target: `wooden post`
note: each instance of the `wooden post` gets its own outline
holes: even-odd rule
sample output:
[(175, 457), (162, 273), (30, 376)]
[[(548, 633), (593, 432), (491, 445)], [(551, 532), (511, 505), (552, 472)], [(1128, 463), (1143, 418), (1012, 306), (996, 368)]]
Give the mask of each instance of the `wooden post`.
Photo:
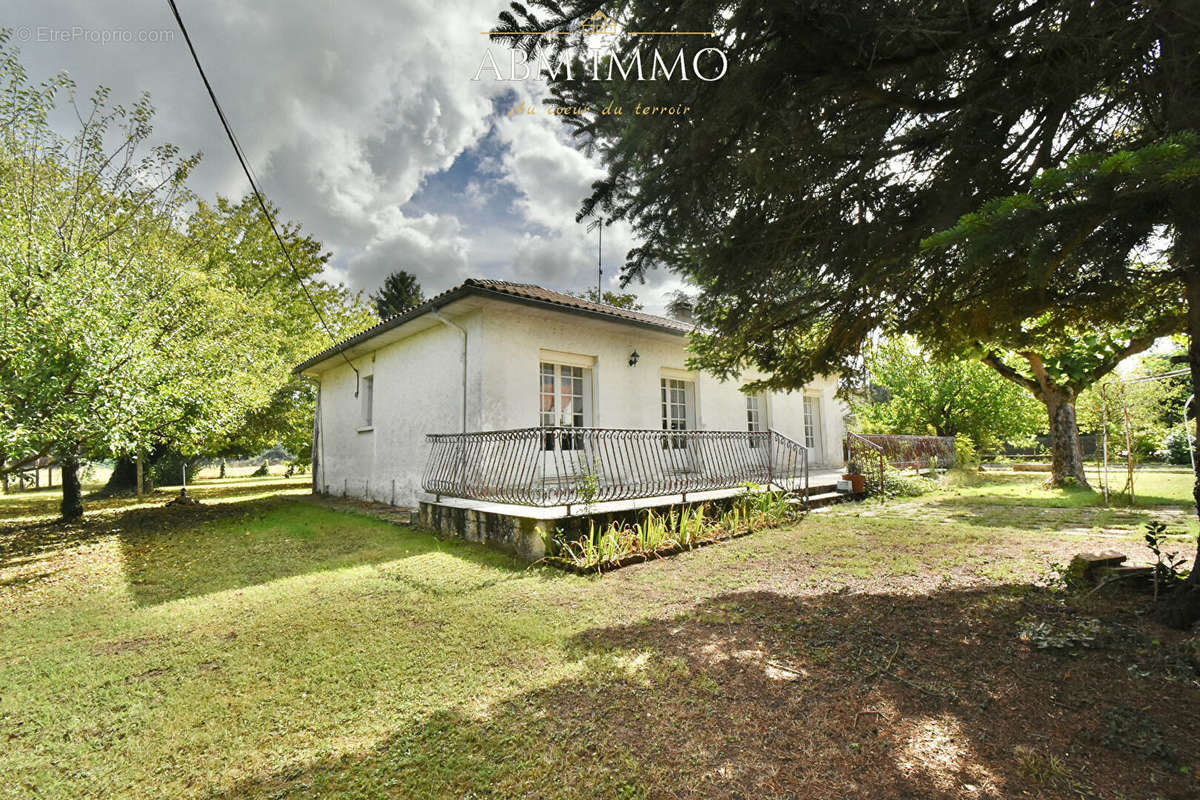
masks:
[(1103, 464), (1103, 477), (1102, 479), (1105, 502), (1106, 507), (1110, 501), (1109, 476), (1108, 468), (1109, 464), (1108, 457), (1108, 438), (1107, 415), (1107, 398), (1106, 394), (1107, 384), (1102, 384), (1101, 388), (1102, 408)]
[(1134, 505), (1135, 501), (1134, 478), (1134, 469), (1132, 439), (1130, 418), (1126, 393), (1123, 387), (1122, 396), (1122, 402), (1124, 414), (1125, 434), (1127, 453), (1127, 469), (1129, 493), (1129, 505)]
[(142, 455), (140, 452), (135, 455), (135, 469), (136, 497), (140, 500), (143, 496), (143, 462)]

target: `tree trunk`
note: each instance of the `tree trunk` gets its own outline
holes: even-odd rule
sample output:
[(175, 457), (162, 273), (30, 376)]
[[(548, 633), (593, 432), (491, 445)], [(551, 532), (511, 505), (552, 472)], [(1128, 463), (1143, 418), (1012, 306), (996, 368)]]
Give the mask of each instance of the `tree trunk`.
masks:
[(1079, 439), (1074, 398), (1069, 392), (1061, 390), (1052, 390), (1044, 393), (1042, 399), (1047, 408), (1049, 421), (1049, 433), (1051, 440), (1052, 461), (1050, 486), (1057, 488), (1075, 485), (1091, 489), (1085, 473), (1085, 464)]
[[(1200, 30), (1191, 0), (1163, 3), (1163, 22), (1159, 34), (1165, 101), (1166, 121), (1171, 132), (1200, 129), (1200, 69), (1195, 56), (1195, 43)], [(1200, 401), (1200, 220), (1194, 212), (1200, 200), (1200, 191), (1189, 186), (1172, 197), (1172, 215), (1175, 231), (1172, 252), (1172, 265), (1183, 274), (1187, 305), (1188, 357), (1193, 392)], [(1188, 579), (1160, 606), (1159, 619), (1172, 627), (1188, 630), (1200, 620), (1200, 542), (1197, 555)], [(1193, 444), (1193, 499), (1200, 516), (1200, 448)], [(1200, 434), (1200, 413), (1196, 423)]]
[(126, 457), (119, 457), (116, 462), (113, 470), (102, 492), (106, 495), (110, 495), (137, 491), (137, 465), (134, 459)]
[(78, 457), (73, 454), (59, 457), (62, 475), (62, 491), (61, 514), (63, 519), (69, 521), (82, 517), (83, 513), (82, 493), (79, 475), (79, 464)]
[(1091, 489), (1084, 470), (1084, 461), (1080, 444), (1074, 403), (1079, 390), (1058, 385), (1053, 381), (1045, 368), (1041, 355), (1035, 352), (1021, 352), (1022, 356), (1026, 358), (1035, 377), (1031, 379), (1005, 363), (994, 353), (986, 354), (982, 360), (1003, 376), (1029, 392), (1047, 407), (1052, 456), (1051, 477), (1048, 482), (1051, 487), (1062, 488), (1072, 484)]
[[(1193, 224), (1178, 231), (1178, 238), (1187, 240), (1190, 246), (1176, 248), (1184, 258), (1191, 257), (1185, 279), (1189, 341), (1188, 360), (1193, 393), (1200, 402), (1200, 226)], [(1193, 452), (1193, 497), (1198, 517), (1200, 517), (1200, 414), (1196, 414), (1193, 423), (1197, 427), (1192, 444)], [(1200, 587), (1200, 546), (1187, 583), (1194, 587)], [(1200, 608), (1192, 622), (1200, 618)]]
[[(1158, 620), (1174, 628), (1189, 631), (1200, 619), (1200, 543), (1198, 543), (1197, 555), (1188, 578), (1171, 596), (1164, 599), (1158, 611)], [(1188, 329), (1189, 337), (1188, 358), (1193, 390), (1200, 398), (1200, 271), (1189, 270), (1185, 278), (1188, 312)], [(1193, 478), (1193, 498), (1198, 516), (1200, 516), (1200, 414), (1196, 414), (1195, 420), (1197, 439), (1193, 440), (1194, 471)], [(1200, 267), (1200, 257), (1195, 263)]]
[[(165, 453), (165, 449), (159, 446), (148, 452), (142, 452), (138, 458), (124, 456), (117, 459), (109, 479), (100, 493), (105, 496), (130, 493), (141, 494), (149, 491), (154, 484), (151, 468), (155, 466)], [(138, 491), (140, 476), (141, 492)]]

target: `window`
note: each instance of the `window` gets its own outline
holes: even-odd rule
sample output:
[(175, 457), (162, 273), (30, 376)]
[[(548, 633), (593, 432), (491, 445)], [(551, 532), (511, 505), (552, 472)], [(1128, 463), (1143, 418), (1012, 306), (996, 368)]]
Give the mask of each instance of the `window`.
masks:
[(360, 428), (371, 428), (373, 425), (373, 376), (364, 376), (359, 379), (360, 418)]
[[(545, 427), (586, 427), (590, 422), (590, 382), (591, 370), (578, 366), (541, 362), (539, 369), (540, 375), (539, 398), (539, 425)], [(547, 432), (544, 449), (549, 450), (555, 449), (556, 439), (562, 439), (557, 444), (563, 450), (581, 449), (583, 445), (583, 435), (561, 436)]]
[[(694, 426), (694, 382), (664, 377), (660, 381), (661, 395), (662, 425), (664, 430), (677, 431), (685, 431)], [(686, 438), (682, 436), (663, 437), (663, 449), (682, 449), (686, 447)]]
[(820, 445), (820, 397), (806, 396), (804, 400), (804, 431), (805, 447), (811, 449), (818, 449)]
[[(766, 396), (759, 394), (746, 394), (747, 430), (752, 433), (760, 432), (765, 430), (766, 416)], [(758, 437), (750, 437), (750, 447), (757, 447), (759, 443)]]

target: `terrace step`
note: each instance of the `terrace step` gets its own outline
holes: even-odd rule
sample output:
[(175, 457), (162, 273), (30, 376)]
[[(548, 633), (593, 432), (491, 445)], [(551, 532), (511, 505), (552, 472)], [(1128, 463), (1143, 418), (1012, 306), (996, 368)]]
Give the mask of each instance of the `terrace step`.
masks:
[(396, 508), (396, 509), (383, 512), (379, 515), (388, 521), (399, 524), (410, 524), (417, 516), (417, 510), (408, 508)]
[(806, 501), (798, 496), (791, 497), (786, 501), (792, 505), (801, 505), (811, 509), (848, 501), (856, 499), (854, 495), (836, 490), (834, 486), (811, 487)]
[(817, 508), (842, 502), (852, 499), (852, 495), (836, 491), (827, 491), (818, 493), (810, 493), (807, 499), (806, 507), (810, 508)]

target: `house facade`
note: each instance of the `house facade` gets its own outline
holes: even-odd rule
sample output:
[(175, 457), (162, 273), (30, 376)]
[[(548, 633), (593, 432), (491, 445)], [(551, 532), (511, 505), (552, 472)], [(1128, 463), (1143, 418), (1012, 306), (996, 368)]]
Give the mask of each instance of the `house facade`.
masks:
[[(485, 280), (469, 281), (339, 344), (296, 367), (296, 371), (319, 382), (319, 400), (314, 439), (314, 491), (412, 507), (431, 496), (422, 481), (432, 452), (427, 435), (546, 429), (614, 429), (681, 432), (669, 441), (660, 436), (662, 450), (686, 447), (685, 432), (775, 432), (804, 446), (809, 466), (835, 468), (842, 464), (843, 406), (835, 397), (836, 377), (820, 378), (800, 391), (748, 395), (740, 391), (741, 381), (726, 381), (686, 368), (689, 325), (662, 317), (593, 303), (531, 285)], [(537, 446), (550, 459), (557, 450), (582, 449), (582, 435), (542, 435)]]

